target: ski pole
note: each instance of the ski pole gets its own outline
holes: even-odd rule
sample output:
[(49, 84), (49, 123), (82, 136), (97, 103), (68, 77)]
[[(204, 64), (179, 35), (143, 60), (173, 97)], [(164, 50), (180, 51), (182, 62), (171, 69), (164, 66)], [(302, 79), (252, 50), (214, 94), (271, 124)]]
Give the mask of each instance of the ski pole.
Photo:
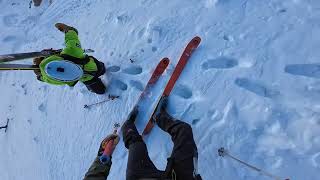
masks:
[[(113, 151), (113, 148), (112, 147), (114, 143), (114, 139), (111, 140), (110, 139), (106, 145), (105, 145), (103, 153), (100, 157), (100, 161), (101, 163), (105, 163), (108, 162)], [(113, 134), (117, 134), (118, 129), (120, 126), (120, 124), (119, 123), (115, 123), (114, 125), (114, 129)]]
[(93, 106), (94, 106), (110, 101), (112, 101), (120, 97), (121, 96), (117, 96), (111, 95), (109, 93), (108, 98), (108, 99), (95, 103), (91, 104), (85, 104), (84, 107), (86, 109), (88, 109), (92, 107)]
[[(258, 172), (259, 173), (269, 177), (276, 180), (283, 180), (283, 178), (281, 178), (270, 173), (254, 166), (247, 163), (237, 158), (229, 153), (225, 148), (221, 147), (218, 151), (219, 156), (223, 157), (227, 156), (232, 159), (248, 167), (253, 170)], [(284, 179), (287, 180), (289, 180), (289, 178)]]

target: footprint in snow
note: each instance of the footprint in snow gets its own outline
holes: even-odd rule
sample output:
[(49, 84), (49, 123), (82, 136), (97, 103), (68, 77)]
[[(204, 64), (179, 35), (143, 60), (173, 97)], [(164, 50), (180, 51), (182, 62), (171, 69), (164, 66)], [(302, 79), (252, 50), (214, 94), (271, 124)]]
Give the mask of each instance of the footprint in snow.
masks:
[(236, 85), (249, 91), (259, 96), (265, 97), (268, 98), (273, 98), (281, 94), (280, 93), (280, 92), (276, 90), (270, 89), (266, 87), (262, 84), (258, 82), (251, 80), (247, 78), (237, 78), (234, 82)]
[(126, 74), (135, 75), (141, 74), (142, 72), (142, 68), (139, 66), (133, 66), (123, 69), (123, 71), (122, 72)]
[[(144, 34), (146, 33), (146, 29), (144, 28), (142, 28), (137, 34), (137, 38), (139, 39), (143, 38)], [(151, 41), (152, 41), (152, 40), (151, 39)]]
[(189, 99), (191, 98), (193, 94), (191, 89), (188, 87), (184, 85), (178, 84), (177, 84), (174, 89), (173, 91), (173, 95), (174, 94), (180, 97), (185, 99)]
[(232, 58), (226, 57), (220, 56), (222, 57), (215, 58), (217, 59), (212, 59), (208, 60), (201, 65), (203, 70), (216, 69), (225, 69), (232, 68), (238, 65), (238, 61), (237, 60)]
[(26, 84), (22, 84), (21, 87), (23, 89), (24, 93), (24, 95), (27, 95), (28, 91), (27, 92)]
[(10, 27), (15, 26), (18, 22), (18, 14), (9, 14), (11, 15), (7, 15), (3, 17), (3, 21), (4, 25)]
[(190, 121), (186, 119), (190, 119), (191, 115), (192, 116), (192, 118), (194, 113), (192, 112), (196, 111), (196, 104), (193, 102), (187, 105), (186, 103), (185, 108), (185, 109), (181, 116), (181, 119), (183, 119), (187, 120), (186, 122), (193, 125), (196, 125), (201, 119), (197, 117), (193, 117), (195, 118), (191, 121)]
[(153, 46), (152, 48), (152, 52), (155, 52), (159, 49), (157, 47)]
[(143, 91), (144, 89), (143, 84), (141, 82), (133, 80), (132, 80), (129, 82), (131, 86), (139, 90), (139, 91)]
[(304, 76), (313, 78), (317, 78), (320, 79), (320, 64), (293, 64), (291, 65), (287, 65), (285, 68), (285, 72), (293, 75)]
[(123, 91), (126, 91), (128, 87), (127, 84), (119, 80), (115, 79), (116, 80), (112, 80), (110, 84), (112, 86), (114, 86), (119, 89)]
[(121, 15), (120, 15), (116, 17), (117, 21), (117, 23), (121, 24), (125, 24), (129, 22), (131, 19), (131, 17), (127, 14), (123, 14)]
[(18, 38), (16, 36), (12, 36), (11, 35), (7, 36), (1, 41), (5, 43), (17, 41)]
[(44, 113), (46, 110), (46, 105), (43, 103), (38, 106), (38, 110)]
[(312, 154), (311, 161), (314, 167), (320, 167), (320, 152), (317, 153), (313, 155)]
[(112, 66), (108, 67), (106, 71), (109, 72), (113, 72), (114, 73), (119, 71), (120, 69), (120, 67), (118, 66)]
[(198, 119), (193, 119), (192, 121), (192, 125), (197, 125), (200, 121), (202, 119), (196, 118)]
[(38, 22), (38, 17), (34, 16), (28, 16), (28, 17), (24, 19), (21, 23), (22, 24), (27, 25), (36, 24), (37, 20)]
[(33, 140), (35, 142), (38, 144), (39, 142), (39, 138), (38, 137), (34, 137)]
[(154, 3), (154, 0), (142, 0), (141, 3), (141, 5), (146, 5), (146, 6), (151, 4)]

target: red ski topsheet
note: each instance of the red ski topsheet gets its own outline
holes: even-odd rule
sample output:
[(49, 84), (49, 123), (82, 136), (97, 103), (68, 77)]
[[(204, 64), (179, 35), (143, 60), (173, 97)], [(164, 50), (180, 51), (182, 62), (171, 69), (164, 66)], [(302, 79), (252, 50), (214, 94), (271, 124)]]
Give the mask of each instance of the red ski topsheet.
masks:
[(188, 61), (193, 51), (193, 50), (197, 48), (201, 41), (200, 37), (196, 36), (198, 37), (193, 38), (188, 44), (178, 62), (178, 63), (175, 68), (174, 71), (171, 76), (170, 79), (167, 84), (162, 96), (169, 96), (175, 84), (175, 83), (179, 77), (184, 68)]
[(151, 85), (155, 84), (160, 77), (166, 69), (169, 64), (170, 60), (167, 58), (163, 58), (158, 64), (149, 80), (144, 90), (141, 94), (138, 101), (138, 104), (140, 100), (147, 94), (148, 94), (148, 89), (149, 89)]
[[(175, 84), (175, 83), (179, 77), (188, 61), (192, 53), (199, 45), (201, 41), (201, 38), (197, 36), (196, 36), (189, 42), (181, 56), (167, 84), (165, 88), (161, 97), (165, 96), (169, 96)], [(144, 136), (150, 133), (154, 125), (152, 118), (153, 114), (152, 114), (142, 134)], [(160, 101), (161, 98), (160, 97), (158, 101)], [(157, 105), (158, 107), (158, 102)], [(154, 111), (156, 108), (155, 106), (155, 108)]]

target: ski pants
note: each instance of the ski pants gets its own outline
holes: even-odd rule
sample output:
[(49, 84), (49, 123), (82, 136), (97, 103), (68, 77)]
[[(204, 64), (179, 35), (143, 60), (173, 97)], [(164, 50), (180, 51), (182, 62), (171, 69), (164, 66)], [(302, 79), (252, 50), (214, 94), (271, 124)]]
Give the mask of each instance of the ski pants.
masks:
[(189, 180), (194, 180), (193, 174), (194, 170), (194, 157), (197, 156), (197, 149), (196, 145), (194, 141), (192, 129), (190, 125), (186, 123), (179, 120), (173, 119), (170, 115), (166, 113), (162, 113), (159, 122), (158, 126), (163, 130), (170, 134), (172, 140), (174, 144), (173, 150), (170, 158), (168, 158), (167, 166), (165, 171), (161, 171), (157, 169), (149, 157), (146, 145), (139, 134), (133, 122), (123, 124), (124, 126), (123, 131), (127, 132), (124, 137), (125, 146), (128, 148), (129, 152), (126, 175), (126, 180), (134, 180), (144, 178), (166, 179)]
[(89, 56), (93, 58), (97, 66), (98, 70), (96, 73), (94, 78), (88, 81), (83, 82), (89, 91), (93, 92), (97, 94), (104, 94), (106, 92), (106, 88), (105, 86), (99, 77), (99, 76), (103, 75), (106, 71), (104, 64), (105, 63), (103, 63), (99, 61), (95, 58), (93, 56)]

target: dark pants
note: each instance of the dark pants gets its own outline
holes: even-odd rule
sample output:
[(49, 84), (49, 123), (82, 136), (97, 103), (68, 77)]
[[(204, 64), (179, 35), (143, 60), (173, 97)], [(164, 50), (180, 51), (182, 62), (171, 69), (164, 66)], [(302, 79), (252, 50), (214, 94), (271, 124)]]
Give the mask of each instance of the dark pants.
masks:
[(194, 180), (193, 175), (194, 168), (193, 157), (197, 156), (197, 148), (193, 136), (192, 129), (190, 125), (181, 121), (175, 119), (165, 112), (166, 113), (162, 113), (157, 123), (160, 128), (170, 134), (174, 145), (171, 157), (168, 160), (166, 171), (160, 171), (155, 167), (148, 154), (147, 148), (136, 128), (133, 121), (126, 121), (122, 129), (125, 146), (129, 149), (129, 154), (127, 168), (127, 180), (134, 180), (140, 178), (158, 178), (156, 179), (166, 178), (171, 179), (172, 175), (175, 175), (177, 180)]
[(88, 90), (97, 94), (104, 94), (106, 91), (106, 87), (103, 83), (99, 77), (105, 73), (106, 71), (104, 64), (105, 63), (103, 63), (99, 61), (95, 58), (92, 56), (89, 57), (93, 59), (95, 59), (94, 60), (96, 64), (98, 69), (96, 73), (94, 74), (94, 78), (88, 81), (83, 82), (86, 86)]

